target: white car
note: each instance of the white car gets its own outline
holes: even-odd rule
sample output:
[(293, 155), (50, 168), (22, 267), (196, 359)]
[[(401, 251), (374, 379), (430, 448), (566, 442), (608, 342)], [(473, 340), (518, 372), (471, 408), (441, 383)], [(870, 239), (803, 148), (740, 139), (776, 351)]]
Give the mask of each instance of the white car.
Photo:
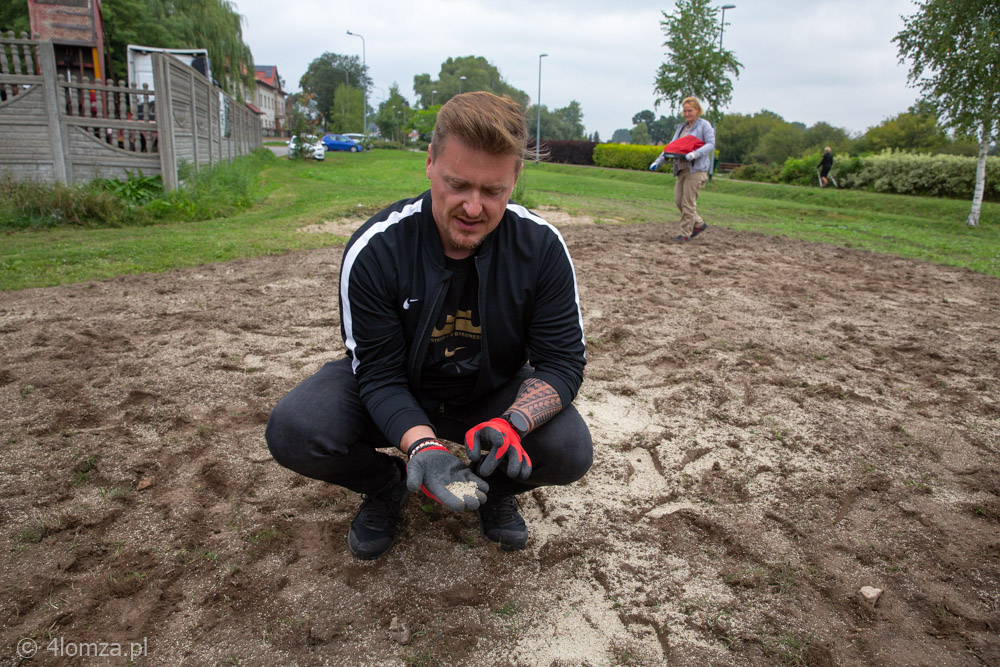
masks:
[[(310, 157), (315, 160), (322, 161), (325, 159), (326, 148), (322, 141), (317, 140), (304, 150), (304, 157)], [(293, 135), (287, 143), (290, 155), (297, 150), (299, 138), (297, 135)], [(315, 137), (308, 137), (308, 139), (316, 139)]]

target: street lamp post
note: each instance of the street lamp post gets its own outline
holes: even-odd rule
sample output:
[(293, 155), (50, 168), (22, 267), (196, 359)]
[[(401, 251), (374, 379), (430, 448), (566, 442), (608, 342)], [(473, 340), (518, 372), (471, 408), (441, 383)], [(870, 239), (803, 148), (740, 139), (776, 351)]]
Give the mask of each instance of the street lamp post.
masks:
[(539, 55), (538, 93), (538, 97), (536, 103), (537, 112), (536, 127), (536, 163), (540, 162), (540, 114), (541, 106), (540, 102), (541, 96), (541, 74), (542, 58), (548, 56), (548, 54), (544, 53)]
[(721, 7), (722, 12), (720, 30), (720, 43), (719, 48), (721, 52), (722, 49), (723, 38), (725, 23), (725, 13), (727, 9), (735, 9), (736, 5), (728, 4)]
[(435, 96), (438, 91), (436, 90), (432, 90), (432, 103), (431, 105), (433, 108), (434, 104), (434, 100)]
[(366, 74), (366, 49), (365, 40), (363, 36), (347, 30), (347, 34), (361, 38), (363, 47), (363, 73), (361, 83), (362, 81), (363, 97), (363, 134), (367, 136), (367, 85), (364, 77)]
[(462, 82), (463, 82), (468, 79), (467, 78), (466, 76), (460, 76), (459, 79), (459, 94), (463, 93), (462, 92)]
[[(725, 24), (725, 13), (727, 9), (735, 9), (737, 6), (730, 4), (726, 4), (721, 7), (720, 36), (719, 44), (720, 56), (722, 51), (723, 39)], [(718, 127), (719, 109), (713, 108), (714, 125), (716, 130)], [(713, 158), (710, 168), (710, 178), (714, 173), (714, 167), (715, 163)]]

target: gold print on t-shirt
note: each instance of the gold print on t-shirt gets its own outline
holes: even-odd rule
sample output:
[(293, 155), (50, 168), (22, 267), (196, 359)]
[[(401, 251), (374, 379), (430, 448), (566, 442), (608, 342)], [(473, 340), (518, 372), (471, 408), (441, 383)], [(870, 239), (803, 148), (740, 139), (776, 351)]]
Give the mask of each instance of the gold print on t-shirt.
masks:
[(437, 342), (447, 336), (455, 336), (473, 338), (480, 338), (482, 331), (481, 326), (474, 326), (471, 319), (472, 315), (472, 310), (459, 310), (456, 315), (447, 315), (445, 324), (441, 329), (435, 328), (432, 331), (431, 342)]

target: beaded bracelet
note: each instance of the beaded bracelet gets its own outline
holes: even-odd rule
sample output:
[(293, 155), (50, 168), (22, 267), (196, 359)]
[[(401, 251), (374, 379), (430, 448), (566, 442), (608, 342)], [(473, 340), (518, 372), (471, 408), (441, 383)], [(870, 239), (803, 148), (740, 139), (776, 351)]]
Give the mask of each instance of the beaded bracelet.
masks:
[(423, 449), (427, 449), (436, 445), (439, 446), (445, 446), (435, 437), (423, 437), (425, 438), (418, 439), (410, 448), (406, 454), (411, 458), (417, 453)]

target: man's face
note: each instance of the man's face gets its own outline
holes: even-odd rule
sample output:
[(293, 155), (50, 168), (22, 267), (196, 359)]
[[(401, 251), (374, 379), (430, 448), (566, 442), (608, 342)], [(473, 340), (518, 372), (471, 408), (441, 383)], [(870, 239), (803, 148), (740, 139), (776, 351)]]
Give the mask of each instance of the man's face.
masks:
[(425, 173), (431, 182), (432, 210), (446, 256), (455, 259), (462, 259), (470, 256), (482, 242), (484, 238), (498, 226), (519, 174), (520, 164), (515, 156), (499, 156), (469, 147), (458, 138), (449, 138), (438, 149), (437, 157), (432, 159), (429, 147)]

